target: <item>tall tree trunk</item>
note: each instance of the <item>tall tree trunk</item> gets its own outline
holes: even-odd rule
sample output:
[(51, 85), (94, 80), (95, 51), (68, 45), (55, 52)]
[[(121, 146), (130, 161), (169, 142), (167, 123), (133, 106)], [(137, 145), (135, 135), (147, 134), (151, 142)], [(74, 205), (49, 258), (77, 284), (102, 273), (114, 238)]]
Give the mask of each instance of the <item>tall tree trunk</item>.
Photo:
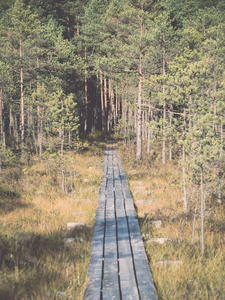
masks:
[(70, 148), (71, 146), (71, 131), (69, 129), (68, 136), (68, 142)]
[(151, 146), (152, 132), (152, 126), (151, 122), (153, 117), (153, 111), (151, 109), (151, 93), (150, 95), (149, 102), (148, 117), (149, 124), (148, 127), (148, 134), (147, 149), (147, 154), (150, 154), (151, 150)]
[(170, 123), (169, 127), (170, 125), (169, 131), (170, 129), (170, 134), (169, 149), (169, 160), (172, 161), (172, 123), (173, 113), (171, 110), (170, 115)]
[(23, 65), (22, 48), (22, 40), (20, 39), (20, 72), (20, 77), (21, 95), (21, 128), (21, 151), (23, 155), (24, 153), (24, 141), (25, 135), (24, 120), (24, 90), (23, 73)]
[(203, 255), (204, 253), (205, 246), (204, 237), (204, 219), (205, 207), (205, 203), (204, 186), (203, 169), (203, 165), (201, 165), (200, 177), (201, 185), (201, 251)]
[(10, 136), (12, 139), (12, 135), (14, 131), (14, 120), (12, 112), (12, 108), (10, 106), (10, 112), (9, 113), (10, 117), (10, 121), (9, 125), (10, 129)]
[(116, 89), (115, 104), (115, 119), (114, 121), (117, 125), (118, 123), (118, 86), (116, 83)]
[(183, 185), (183, 197), (184, 209), (183, 207), (184, 213), (187, 213), (188, 212), (187, 197), (186, 179), (186, 173), (185, 160), (186, 162), (185, 147), (184, 142), (183, 140), (182, 151), (182, 158), (183, 164), (182, 169)]
[(33, 117), (32, 118), (32, 136), (35, 148), (36, 155), (38, 155), (38, 147), (36, 138), (35, 133), (35, 121)]
[(1, 138), (0, 140), (3, 144), (4, 138), (4, 134), (3, 119), (3, 107), (4, 109), (3, 102), (3, 92), (1, 88), (0, 91), (0, 128)]
[[(221, 167), (219, 164), (218, 177), (217, 175), (218, 187), (218, 203), (221, 204), (222, 202), (222, 172)], [(220, 122), (220, 160), (222, 160), (223, 154), (223, 144), (224, 146), (223, 139), (223, 119), (221, 115)]]
[(136, 158), (138, 161), (142, 159), (142, 83), (143, 79), (142, 68), (142, 46), (143, 26), (143, 20), (141, 16), (140, 32), (139, 53), (139, 77), (138, 92), (138, 96), (137, 115), (137, 133)]
[(184, 209), (184, 213), (187, 213), (188, 211), (187, 197), (186, 182), (186, 169), (185, 164), (186, 160), (185, 145), (184, 143), (185, 139), (185, 135), (186, 117), (186, 112), (184, 109), (184, 116), (183, 127), (183, 131), (182, 135), (183, 135), (182, 154), (182, 168), (183, 186), (183, 197)]
[(39, 140), (39, 155), (40, 159), (42, 158), (42, 154), (43, 138), (43, 124), (44, 112), (44, 108), (42, 108), (44, 107), (40, 108), (40, 125)]
[(109, 131), (108, 124), (108, 100), (107, 85), (107, 78), (105, 74), (104, 75), (104, 98), (105, 114), (105, 128), (108, 132)]
[(194, 243), (195, 229), (196, 219), (197, 215), (198, 203), (198, 197), (197, 199), (194, 213), (193, 225), (192, 226), (192, 236), (191, 243), (193, 244)]
[(111, 131), (112, 129), (115, 125), (114, 114), (115, 109), (114, 106), (114, 83), (112, 78), (110, 81), (110, 110), (111, 114), (110, 118), (111, 124), (110, 123)]
[(124, 121), (124, 126), (123, 131), (124, 129), (123, 138), (125, 145), (127, 142), (127, 138), (129, 133), (127, 131), (128, 124), (127, 123), (127, 86), (125, 81), (126, 88), (125, 86), (124, 88), (124, 84), (122, 81), (122, 90), (126, 89), (125, 90), (125, 98), (123, 103), (122, 118)]
[(85, 108), (84, 125), (84, 132), (87, 133), (87, 129), (88, 123), (87, 125), (88, 119), (88, 91), (87, 74), (87, 54), (86, 45), (85, 47), (85, 78), (84, 82), (85, 86)]
[(103, 85), (103, 77), (102, 70), (100, 70), (100, 89), (101, 99), (101, 103), (102, 119), (102, 130), (105, 131), (105, 113), (104, 100)]
[[(165, 164), (166, 162), (166, 111), (165, 94), (165, 86), (163, 82), (163, 137), (162, 154), (162, 164)], [(165, 75), (166, 60), (165, 57), (166, 52), (165, 45), (165, 35), (163, 35), (163, 75)]]
[[(213, 74), (213, 99), (214, 97), (213, 108), (214, 114), (217, 115), (217, 106), (216, 91), (217, 82), (216, 81), (215, 68), (215, 64), (212, 66), (214, 67)], [(213, 121), (214, 122), (213, 127), (216, 133), (218, 130), (218, 125)]]
[(19, 143), (19, 138), (18, 127), (17, 118), (15, 115), (14, 122), (14, 135), (16, 143), (17, 147)]

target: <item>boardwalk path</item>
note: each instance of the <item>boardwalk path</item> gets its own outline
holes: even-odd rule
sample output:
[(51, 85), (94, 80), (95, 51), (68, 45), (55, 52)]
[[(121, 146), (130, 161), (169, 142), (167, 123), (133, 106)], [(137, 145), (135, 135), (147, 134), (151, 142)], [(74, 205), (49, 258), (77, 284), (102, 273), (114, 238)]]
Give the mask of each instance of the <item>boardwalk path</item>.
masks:
[(114, 299), (118, 300), (121, 299), (157, 299), (156, 291), (153, 282), (147, 261), (145, 251), (139, 229), (138, 221), (135, 216), (132, 196), (128, 187), (125, 173), (121, 163), (119, 153), (117, 152), (114, 144), (110, 143), (107, 147), (104, 158), (103, 167), (103, 175), (99, 195), (99, 205), (96, 214), (96, 218), (95, 229), (93, 237), (90, 262), (88, 272), (88, 282), (83, 299), (87, 300), (91, 299), (96, 300), (105, 299), (109, 300)]

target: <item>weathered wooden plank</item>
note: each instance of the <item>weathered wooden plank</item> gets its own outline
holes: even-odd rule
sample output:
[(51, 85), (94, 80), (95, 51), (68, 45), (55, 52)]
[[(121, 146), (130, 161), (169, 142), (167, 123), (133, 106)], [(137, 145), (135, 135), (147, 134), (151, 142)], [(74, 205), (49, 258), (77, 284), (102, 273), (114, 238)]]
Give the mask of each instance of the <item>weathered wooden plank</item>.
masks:
[[(120, 299), (120, 294), (118, 276), (118, 264), (117, 259), (118, 261), (117, 252), (116, 227), (116, 225), (112, 226), (112, 222), (108, 222), (108, 226), (106, 228), (105, 244), (104, 263), (103, 285), (103, 288), (102, 293), (103, 299)], [(115, 220), (113, 220), (113, 221), (115, 225)]]
[(109, 151), (108, 163), (107, 178), (107, 189), (106, 193), (107, 197), (106, 204), (106, 221), (105, 219), (106, 225), (105, 232), (104, 255), (104, 269), (103, 278), (102, 295), (102, 299), (120, 299), (120, 295), (118, 273), (118, 259), (117, 248), (116, 227), (115, 210), (113, 173), (112, 158), (112, 151)]
[(131, 238), (131, 244), (133, 252), (134, 262), (139, 291), (142, 300), (143, 299), (150, 299), (152, 300), (157, 299), (157, 294), (149, 267), (142, 239), (140, 233), (138, 223), (138, 221), (133, 217), (129, 218), (128, 219), (129, 227)]
[(108, 163), (108, 174), (107, 191), (106, 214), (106, 221), (105, 219), (106, 225), (105, 235), (104, 254), (104, 271), (103, 278), (102, 299), (120, 299), (119, 279), (118, 274), (118, 262), (117, 243), (116, 230), (115, 207), (114, 190), (113, 175), (112, 158), (110, 155)]
[(128, 231), (126, 219), (125, 217), (119, 217), (118, 219), (117, 217), (118, 238), (119, 260), (120, 283), (121, 289), (122, 299), (139, 299), (137, 286), (135, 276), (135, 272), (133, 266), (133, 260), (130, 245), (129, 233)]
[(157, 299), (156, 291), (150, 270), (148, 264), (143, 242), (141, 238), (138, 221), (139, 220), (135, 219), (134, 208), (132, 196), (128, 186), (126, 175), (121, 163), (119, 153), (117, 156), (118, 160), (118, 164), (120, 171), (120, 175), (121, 183), (125, 200), (125, 205), (127, 217), (129, 231), (131, 244), (132, 249), (133, 259), (138, 287), (141, 300), (142, 299)]
[(106, 151), (103, 162), (103, 174), (99, 191), (98, 206), (96, 213), (96, 219), (94, 232), (92, 240), (91, 256), (89, 264), (88, 272), (87, 277), (87, 283), (84, 295), (84, 300), (93, 300), (100, 299), (101, 295), (102, 274), (103, 266), (103, 258), (104, 248), (103, 250), (104, 242), (105, 220), (105, 210), (106, 192), (106, 188), (107, 182), (106, 173), (108, 169), (108, 154)]
[(104, 222), (96, 222), (95, 227), (94, 233), (92, 241), (91, 256), (89, 264), (88, 273), (87, 277), (88, 283), (87, 283), (84, 295), (84, 299), (87, 300), (91, 300), (100, 299), (101, 291), (102, 272), (103, 264), (103, 252), (104, 230)]
[(118, 240), (119, 261), (120, 283), (122, 299), (139, 299), (138, 291), (135, 276), (135, 272), (133, 266), (133, 261), (131, 249), (130, 244), (130, 240), (127, 221), (126, 218), (126, 213), (124, 203), (124, 197), (122, 188), (120, 175), (120, 171), (118, 167), (118, 162), (116, 154), (113, 161), (114, 165), (115, 194), (116, 202), (116, 209)]

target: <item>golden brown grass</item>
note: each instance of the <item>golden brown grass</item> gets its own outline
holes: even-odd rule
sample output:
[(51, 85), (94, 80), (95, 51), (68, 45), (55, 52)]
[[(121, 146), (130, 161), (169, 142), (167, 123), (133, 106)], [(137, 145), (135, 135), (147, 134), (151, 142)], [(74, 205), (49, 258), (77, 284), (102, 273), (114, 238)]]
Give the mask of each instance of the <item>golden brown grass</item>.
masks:
[[(183, 212), (182, 187), (182, 175), (179, 165), (175, 162), (168, 162), (163, 166), (160, 160), (157, 160), (157, 148), (153, 149), (156, 154), (148, 156), (144, 156), (142, 163), (135, 162), (135, 148), (130, 147), (130, 154), (125, 146), (120, 145), (122, 161), (126, 171), (131, 191), (133, 195), (136, 206), (136, 214), (139, 215), (139, 224), (144, 240), (146, 251), (156, 287), (160, 299), (201, 299), (225, 299), (225, 271), (224, 267), (225, 259), (225, 242), (224, 238), (225, 228), (225, 205), (220, 205), (213, 199), (207, 199), (206, 206), (205, 235), (206, 248), (204, 256), (201, 255), (200, 240), (201, 230), (200, 218), (197, 216), (194, 242), (191, 244), (194, 205), (198, 196), (197, 192), (193, 187), (189, 186), (189, 212), (186, 216)], [(164, 244), (148, 243), (148, 239), (159, 237), (172, 239)], [(168, 266), (156, 264), (160, 261), (182, 261), (182, 264), (177, 264)], [(150, 222), (154, 220), (161, 220), (162, 224), (161, 228), (157, 228)], [(139, 204), (138, 200), (152, 200), (150, 204)], [(146, 213), (144, 217), (142, 213)]]
[[(79, 153), (66, 153), (69, 163), (67, 167), (67, 193), (62, 193), (61, 182), (61, 173), (60, 166), (52, 159), (40, 161), (34, 157), (29, 167), (21, 161), (17, 166), (5, 169), (1, 177), (0, 194), (1, 211), (0, 234), (0, 262), (1, 266), (0, 277), (0, 299), (56, 299), (61, 296), (67, 299), (71, 296), (75, 299), (82, 299), (84, 290), (87, 271), (96, 210), (98, 201), (98, 192), (101, 179), (104, 143), (95, 143), (95, 145), (86, 143), (86, 150)], [(83, 238), (84, 242), (78, 243), (70, 249), (65, 249), (63, 239), (69, 237)], [(86, 227), (72, 231), (67, 230), (67, 222), (84, 222)]]

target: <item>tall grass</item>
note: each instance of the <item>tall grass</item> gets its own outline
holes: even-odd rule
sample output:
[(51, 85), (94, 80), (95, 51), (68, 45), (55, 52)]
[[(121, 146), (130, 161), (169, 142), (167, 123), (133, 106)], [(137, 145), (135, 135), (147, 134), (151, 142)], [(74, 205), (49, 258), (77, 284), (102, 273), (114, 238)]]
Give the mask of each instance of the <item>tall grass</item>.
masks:
[[(0, 299), (71, 299), (82, 299), (84, 290), (87, 271), (96, 210), (98, 201), (98, 192), (102, 174), (102, 161), (105, 142), (96, 143), (85, 142), (83, 150), (77, 153), (67, 153), (70, 162), (66, 182), (68, 189), (63, 193), (61, 186), (61, 170), (55, 162), (48, 159), (40, 161), (33, 157), (29, 166), (20, 161), (16, 166), (6, 168), (1, 176), (0, 195), (0, 211), (1, 215), (0, 228)], [(63, 239), (69, 237), (83, 238), (83, 242), (77, 243), (72, 247), (65, 248)], [(87, 226), (71, 231), (67, 230), (67, 222), (84, 222)]]
[[(197, 192), (189, 186), (189, 214), (183, 214), (182, 185), (182, 176), (180, 168), (176, 162), (168, 162), (164, 166), (157, 159), (157, 148), (155, 148), (152, 155), (143, 157), (142, 163), (135, 162), (135, 152), (131, 145), (129, 145), (130, 150), (129, 155), (126, 146), (120, 145), (121, 154), (131, 190), (136, 204), (136, 213), (139, 219), (139, 223), (154, 280), (158, 293), (160, 299), (225, 299), (225, 270), (224, 266), (225, 262), (225, 242), (224, 238), (225, 228), (225, 205), (217, 203), (213, 198), (207, 200), (206, 207), (205, 235), (206, 251), (202, 257), (200, 243), (201, 227), (199, 213), (197, 216), (194, 240), (192, 243), (192, 229), (194, 214), (194, 206), (198, 197)], [(159, 237), (171, 239), (163, 244), (149, 243), (149, 239)], [(159, 220), (163, 222), (161, 228), (157, 228), (150, 222), (154, 220)], [(146, 200), (151, 200), (151, 203), (138, 203), (139, 199)], [(169, 265), (169, 261), (182, 261), (182, 263), (176, 263)], [(157, 264), (160, 260), (167, 263)], [(136, 186), (138, 185), (143, 187), (141, 189)]]

